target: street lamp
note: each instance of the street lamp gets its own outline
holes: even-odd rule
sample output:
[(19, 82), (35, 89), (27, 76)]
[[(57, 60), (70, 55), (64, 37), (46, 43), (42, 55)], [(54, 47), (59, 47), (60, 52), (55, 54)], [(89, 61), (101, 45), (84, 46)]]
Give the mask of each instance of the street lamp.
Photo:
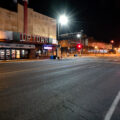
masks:
[(98, 46), (96, 46), (93, 48), (98, 49)]
[(112, 46), (112, 51), (113, 49), (114, 40), (109, 41), (111, 42)]
[[(57, 21), (57, 40), (59, 40), (59, 37), (60, 25), (62, 26), (63, 25), (67, 25), (68, 23), (68, 17), (64, 14), (62, 15), (60, 15)], [(60, 46), (58, 45), (56, 53), (57, 58), (59, 58), (59, 56)], [(59, 42), (58, 41), (58, 43), (59, 43)]]
[(57, 23), (58, 27), (57, 25), (57, 38), (59, 41), (59, 37), (60, 25), (62, 26), (63, 25), (67, 25), (68, 23), (68, 17), (64, 14), (62, 15), (60, 15)]
[(77, 38), (80, 38), (81, 36), (81, 34), (77, 34)]
[(114, 42), (114, 40), (109, 41), (113, 44)]
[(97, 54), (98, 46), (94, 46), (94, 50), (95, 56)]
[(82, 53), (82, 47), (83, 47), (81, 43), (81, 35), (82, 36), (79, 32), (76, 36), (80, 41), (79, 42), (80, 44), (77, 45), (77, 48), (81, 48), (79, 50), (80, 52), (80, 56)]
[(58, 21), (59, 23), (57, 24), (61, 23), (59, 24), (64, 25), (68, 24), (68, 17), (64, 14), (62, 16), (61, 14)]

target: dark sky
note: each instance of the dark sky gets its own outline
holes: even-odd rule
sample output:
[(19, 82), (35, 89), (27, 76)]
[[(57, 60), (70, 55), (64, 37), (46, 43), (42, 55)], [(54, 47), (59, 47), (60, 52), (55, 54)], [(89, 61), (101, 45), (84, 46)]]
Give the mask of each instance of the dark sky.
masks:
[[(49, 16), (52, 17), (57, 18), (58, 15), (65, 12), (70, 17), (69, 19), (75, 22), (70, 22), (70, 23), (66, 28), (66, 32), (76, 32), (81, 30), (82, 28), (88, 36), (93, 36), (94, 38), (98, 40), (109, 41), (112, 39), (119, 41), (120, 39), (120, 0), (29, 0), (29, 7), (33, 8), (34, 10)], [(16, 4), (15, 3), (16, 0), (0, 0), (0, 6), (2, 6), (12, 10), (15, 9)]]

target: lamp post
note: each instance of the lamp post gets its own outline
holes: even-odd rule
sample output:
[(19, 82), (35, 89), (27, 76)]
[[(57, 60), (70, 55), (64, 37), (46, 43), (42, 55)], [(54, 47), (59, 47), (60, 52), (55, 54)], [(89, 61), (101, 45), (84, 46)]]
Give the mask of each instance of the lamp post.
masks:
[(80, 44), (81, 42), (81, 36), (83, 36), (79, 33), (76, 35), (79, 40), (80, 38)]
[(77, 38), (80, 38), (81, 36), (81, 34), (77, 34)]
[(63, 26), (68, 24), (68, 17), (64, 14), (62, 15), (60, 15), (58, 20), (57, 23), (57, 38), (59, 41), (59, 39), (60, 26)]
[(111, 40), (110, 42), (112, 45), (112, 51), (113, 49), (114, 40)]
[[(64, 14), (62, 15), (60, 15), (57, 21), (57, 40), (59, 41), (60, 27), (61, 26), (67, 25), (68, 23), (68, 17)], [(59, 56), (60, 46), (58, 45), (56, 53), (57, 58), (59, 59), (60, 57)], [(59, 42), (58, 41), (58, 43), (59, 43)]]
[[(80, 39), (79, 43), (81, 44), (81, 36), (83, 36), (79, 33), (75, 36), (79, 39)], [(80, 47), (80, 57), (82, 53), (82, 47)]]
[(96, 56), (98, 48), (98, 46), (95, 46), (94, 48), (95, 52), (94, 50), (95, 53), (95, 57)]

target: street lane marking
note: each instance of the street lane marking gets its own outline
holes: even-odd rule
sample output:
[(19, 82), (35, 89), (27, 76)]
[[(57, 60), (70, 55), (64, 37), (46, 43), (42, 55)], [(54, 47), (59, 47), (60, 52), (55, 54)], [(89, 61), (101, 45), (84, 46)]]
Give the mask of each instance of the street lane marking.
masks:
[(120, 90), (119, 92), (114, 100), (112, 104), (105, 117), (104, 120), (111, 120), (111, 118), (120, 100)]

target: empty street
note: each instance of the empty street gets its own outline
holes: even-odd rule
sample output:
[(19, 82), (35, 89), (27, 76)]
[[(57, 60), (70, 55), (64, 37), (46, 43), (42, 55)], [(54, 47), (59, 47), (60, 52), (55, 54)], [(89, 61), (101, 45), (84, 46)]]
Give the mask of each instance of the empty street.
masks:
[(14, 62), (10, 62), (0, 63), (0, 120), (120, 120), (120, 103), (119, 99), (120, 83), (120, 57), (82, 57), (80, 58), (72, 58), (60, 60), (50, 60), (32, 61)]

